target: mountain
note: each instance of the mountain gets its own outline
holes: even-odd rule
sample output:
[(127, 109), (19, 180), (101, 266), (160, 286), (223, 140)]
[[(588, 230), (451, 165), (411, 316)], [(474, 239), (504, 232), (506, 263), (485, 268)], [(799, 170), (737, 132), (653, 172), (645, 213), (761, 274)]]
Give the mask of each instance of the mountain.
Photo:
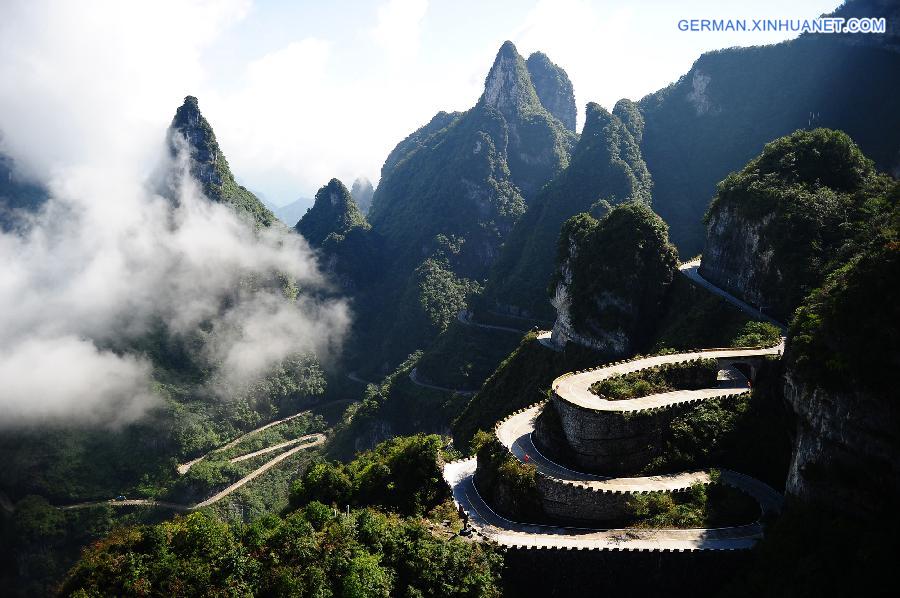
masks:
[(357, 307), (359, 315), (355, 351), (363, 371), (377, 358), (378, 374), (386, 374), (417, 348), (423, 348), (450, 325), (472, 294), (479, 292), (510, 231), (542, 187), (566, 166), (576, 138), (541, 102), (524, 61), (511, 42), (503, 43), (485, 80), (484, 92), (474, 107), (462, 113), (439, 113), (428, 123), (400, 142), (386, 159), (368, 218), (382, 256), (378, 279)]
[(270, 226), (276, 219), (274, 214), (254, 195), (244, 187), (237, 184), (226, 159), (217, 142), (212, 127), (200, 112), (197, 97), (186, 96), (183, 105), (177, 109), (175, 116), (167, 132), (167, 146), (171, 157), (176, 158), (183, 148), (187, 150), (189, 162), (188, 166), (190, 174), (201, 184), (203, 191), (211, 200), (231, 206), (251, 219), (259, 226)]
[(633, 103), (622, 99), (611, 113), (594, 103), (587, 104), (585, 125), (567, 168), (540, 193), (529, 210), (513, 230), (490, 277), (485, 293), (488, 308), (548, 319), (553, 317), (547, 286), (554, 268), (554, 258), (561, 225), (575, 214), (593, 211), (599, 218), (612, 205), (631, 200), (650, 204), (651, 179), (639, 150), (643, 121)]
[(703, 54), (677, 82), (640, 100), (639, 107), (646, 123), (641, 149), (654, 181), (654, 208), (669, 224), (672, 238), (684, 258), (701, 252), (704, 240), (703, 214), (716, 189), (716, 183), (758, 154), (767, 142), (802, 128), (824, 127), (846, 131), (882, 171), (900, 174), (900, 111), (883, 98), (900, 95), (900, 64), (895, 21), (896, 3), (866, 0), (847, 3), (837, 12), (875, 17), (886, 15), (894, 34), (805, 34), (794, 40), (770, 46), (726, 49)]
[(677, 252), (669, 242), (667, 226), (645, 203), (629, 202), (612, 208), (600, 221), (588, 214), (581, 214), (568, 220), (562, 229), (558, 246), (557, 267), (551, 286), (554, 290), (553, 303), (558, 311), (552, 334), (554, 344), (561, 347), (572, 341), (607, 355), (621, 356), (630, 354), (646, 345), (662, 314), (663, 301), (674, 278), (677, 264)]
[(403, 270), (410, 271), (435, 250), (437, 235), (460, 240), (460, 250), (454, 261), (454, 270), (465, 276), (483, 277), (496, 257), (503, 240), (541, 186), (566, 166), (575, 136), (541, 104), (523, 59), (510, 41), (502, 46), (486, 79), (484, 92), (475, 107), (464, 113), (440, 113), (427, 125), (400, 143), (386, 160), (369, 216), (372, 224), (384, 237), (388, 250)]
[(356, 204), (350, 193), (338, 179), (331, 179), (328, 184), (318, 190), (313, 204), (294, 227), (313, 247), (320, 250), (324, 269), (337, 281), (345, 292), (354, 293), (373, 284), (382, 270), (381, 265), (383, 254), (380, 241)]
[(278, 219), (285, 224), (291, 227), (295, 226), (314, 201), (310, 198), (302, 197), (294, 201), (283, 206), (275, 207), (271, 209)]
[(535, 52), (529, 56), (526, 62), (526, 66), (533, 85), (542, 105), (570, 131), (575, 132), (577, 111), (574, 96), (573, 86), (566, 72), (560, 67), (555, 64), (542, 52)]
[(321, 247), (329, 237), (345, 237), (355, 229), (369, 230), (371, 228), (347, 189), (337, 178), (330, 180), (328, 184), (321, 188), (316, 194), (313, 206), (309, 208), (294, 228), (314, 247)]
[(721, 182), (707, 214), (707, 231), (701, 273), (707, 279), (780, 320), (789, 321), (795, 309), (808, 294), (822, 283), (825, 275), (850, 259), (862, 239), (871, 237), (878, 228), (885, 225), (886, 207), (897, 200), (898, 190), (895, 180), (876, 171), (873, 163), (845, 133), (824, 129), (800, 131), (767, 144), (760, 155)]
[(368, 214), (371, 207), (372, 200), (374, 193), (374, 188), (371, 182), (365, 177), (358, 177), (353, 183), (351, 189), (351, 194), (354, 200), (363, 214)]

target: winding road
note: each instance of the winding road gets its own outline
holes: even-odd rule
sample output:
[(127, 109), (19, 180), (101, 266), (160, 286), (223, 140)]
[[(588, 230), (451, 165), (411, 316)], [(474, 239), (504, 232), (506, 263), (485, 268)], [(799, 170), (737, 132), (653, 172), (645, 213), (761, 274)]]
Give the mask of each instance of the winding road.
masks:
[(299, 451), (311, 448), (323, 444), (327, 438), (324, 434), (317, 433), (304, 436), (294, 440), (231, 459), (231, 462), (236, 462), (267, 453), (292, 444), (303, 443), (278, 455), (224, 489), (201, 502), (191, 505), (186, 505), (149, 499), (138, 499), (91, 501), (59, 506), (63, 510), (79, 509), (107, 505), (116, 507), (139, 506), (150, 506), (185, 512), (196, 510), (214, 504)]
[(484, 329), (502, 331), (523, 335), (528, 331), (505, 326), (484, 324), (473, 321), (473, 313), (467, 310), (462, 310), (458, 313), (457, 320), (464, 325), (476, 327)]
[(471, 396), (475, 394), (476, 390), (457, 389), (435, 385), (421, 380), (418, 375), (417, 368), (413, 368), (409, 375), (409, 379), (415, 384), (422, 387), (440, 391), (455, 393), (465, 396)]
[[(782, 354), (784, 338), (774, 347), (735, 349), (710, 349), (641, 358), (563, 376), (553, 381), (552, 388), (556, 398), (590, 410), (627, 413), (748, 392), (748, 380), (728, 360)], [(499, 515), (483, 500), (474, 484), (476, 458), (445, 464), (443, 477), (451, 487), (455, 502), (468, 513), (470, 522), (486, 538), (509, 547), (621, 550), (734, 550), (751, 548), (762, 536), (763, 527), (760, 521), (747, 525), (709, 529), (611, 529), (540, 525), (512, 521)], [(644, 477), (607, 477), (573, 470), (549, 459), (538, 450), (532, 439), (535, 421), (545, 404), (541, 403), (514, 414), (499, 422), (496, 428), (497, 437), (519, 461), (535, 464), (538, 475), (598, 491), (629, 493), (684, 490), (697, 483), (708, 484), (711, 480), (708, 470)], [(681, 390), (626, 400), (606, 400), (590, 392), (591, 385), (603, 379), (662, 365), (691, 361), (700, 358), (722, 359), (716, 387), (697, 390)], [(719, 481), (742, 490), (758, 502), (763, 517), (779, 513), (784, 497), (763, 482), (739, 473), (722, 469)], [(757, 310), (704, 280), (698, 273), (699, 259), (681, 266), (682, 273), (756, 317), (761, 317)], [(783, 324), (772, 321), (783, 330)]]

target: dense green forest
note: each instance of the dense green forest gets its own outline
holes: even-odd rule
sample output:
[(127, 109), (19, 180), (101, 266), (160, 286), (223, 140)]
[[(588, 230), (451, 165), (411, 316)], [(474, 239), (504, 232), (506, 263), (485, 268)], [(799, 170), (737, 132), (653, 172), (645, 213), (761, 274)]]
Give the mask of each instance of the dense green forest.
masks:
[[(896, 34), (864, 40), (812, 34), (771, 46), (734, 48), (704, 53), (678, 81), (637, 101), (622, 99), (610, 111), (590, 101), (579, 135), (573, 83), (564, 69), (539, 51), (524, 58), (510, 41), (501, 45), (474, 106), (462, 112), (442, 112), (398, 143), (385, 159), (376, 188), (360, 177), (351, 191), (336, 177), (324, 185), (295, 227), (283, 227), (258, 197), (239, 183), (195, 97), (187, 95), (166, 132), (166, 162), (148, 181), (174, 227), (186, 173), (209, 200), (235, 211), (242, 235), (309, 258), (310, 284), (242, 255), (238, 282), (211, 299), (216, 308), (197, 325), (181, 326), (162, 316), (127, 325), (141, 333), (101, 336), (94, 348), (146, 362), (152, 407), (136, 421), (107, 427), (81, 419), (3, 426), (0, 436), (0, 586), (14, 596), (500, 596), (540, 587), (569, 588), (602, 574), (609, 590), (633, 573), (621, 564), (633, 556), (648, 580), (678, 561), (693, 594), (778, 595), (878, 594), (891, 569), (889, 540), (900, 527), (894, 512), (900, 492), (900, 416), (891, 375), (899, 366), (900, 184), (896, 178), (900, 116), (889, 100), (900, 90)], [(444, 474), (460, 464), (476, 463), (471, 487), (507, 524), (576, 525), (545, 513), (537, 466), (517, 457), (494, 427), (503, 417), (550, 398), (557, 377), (627, 359), (711, 348), (768, 347), (770, 355), (739, 364), (739, 391), (693, 402), (653, 432), (654, 451), (631, 475), (651, 477), (708, 470), (710, 479), (670, 491), (631, 492), (626, 514), (605, 524), (619, 532), (759, 525), (765, 537), (741, 555), (666, 560), (676, 553), (612, 551), (521, 550), (501, 548), (460, 512)], [(241, 338), (229, 309), (291, 310), (341, 301), (348, 324), (322, 350), (282, 351), (284, 340), (263, 326), (251, 332), (262, 341), (243, 358), (269, 364), (252, 376), (228, 377), (234, 363), (213, 349), (222, 338)], [(730, 362), (698, 359), (605, 378), (591, 386), (589, 400), (626, 401), (669, 392), (728, 386)], [(0, 235), (25, 234), (51, 193), (18, 177), (12, 159), (0, 153)], [(777, 519), (736, 488), (720, 482), (721, 469), (751, 476), (786, 500)], [(563, 415), (551, 407), (530, 422), (548, 438), (564, 436)], [(703, 252), (697, 275), (740, 300), (726, 299), (679, 272), (686, 258)], [(563, 468), (578, 468), (572, 449), (544, 446), (535, 434), (534, 448)], [(894, 10), (881, 0), (852, 0), (836, 14), (880, 14)], [(644, 408), (622, 417), (629, 423), (654, 420), (659, 412)], [(317, 311), (294, 336), (320, 335)], [(695, 572), (714, 580), (708, 588), (694, 585)]]
[(457, 513), (447, 499), (449, 491), (440, 478), (441, 437), (421, 436), (392, 440), (346, 464), (322, 462), (311, 467), (293, 486), (290, 509), (281, 515), (266, 515), (245, 526), (233, 526), (201, 512), (158, 524), (121, 528), (90, 547), (62, 584), (63, 595), (113, 595), (188, 596), (212, 594), (369, 597), (382, 596), (499, 596), (501, 557), (489, 544), (471, 542), (457, 535), (460, 525)]

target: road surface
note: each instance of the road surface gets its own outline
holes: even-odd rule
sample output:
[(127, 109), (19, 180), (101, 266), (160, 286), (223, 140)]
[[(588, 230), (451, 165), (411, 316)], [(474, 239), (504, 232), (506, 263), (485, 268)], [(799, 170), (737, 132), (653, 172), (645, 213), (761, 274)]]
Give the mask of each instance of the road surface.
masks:
[(480, 323), (473, 321), (473, 313), (467, 310), (461, 310), (458, 314), (457, 318), (459, 322), (465, 325), (491, 330), (503, 331), (513, 333), (520, 335), (524, 334), (528, 331), (510, 327), (495, 325), (489, 325)]
[(106, 505), (115, 507), (144, 506), (158, 507), (181, 512), (193, 511), (214, 504), (299, 451), (318, 446), (325, 442), (326, 438), (324, 434), (310, 434), (289, 442), (234, 458), (230, 461), (235, 462), (274, 450), (292, 443), (303, 443), (271, 459), (250, 473), (214, 495), (201, 502), (191, 505), (186, 505), (148, 499), (138, 499), (91, 501), (59, 506), (62, 510), (80, 509)]
[(466, 396), (470, 396), (475, 394), (476, 390), (457, 389), (446, 387), (436, 385), (424, 382), (418, 377), (417, 368), (413, 368), (409, 375), (409, 379), (415, 384), (419, 386), (436, 390), (454, 393)]
[[(586, 409), (626, 413), (747, 392), (749, 385), (744, 375), (727, 361), (781, 354), (785, 345), (783, 337), (778, 345), (764, 348), (709, 349), (635, 359), (557, 378), (552, 385), (555, 397)], [(513, 521), (495, 513), (479, 494), (473, 481), (477, 463), (475, 458), (445, 464), (443, 477), (451, 487), (455, 502), (469, 514), (469, 520), (482, 535), (502, 545), (513, 547), (544, 548), (652, 550), (734, 550), (751, 548), (763, 535), (762, 523), (712, 529), (611, 529), (541, 525)], [(708, 484), (711, 480), (709, 471), (693, 471), (668, 475), (635, 477), (609, 477), (577, 471), (555, 462), (543, 455), (532, 441), (535, 420), (544, 406), (543, 402), (500, 421), (496, 429), (497, 437), (519, 461), (534, 464), (539, 475), (602, 491), (633, 493), (683, 490), (697, 483)], [(662, 365), (691, 361), (700, 358), (713, 358), (725, 360), (715, 387), (696, 390), (681, 390), (626, 400), (606, 400), (590, 392), (591, 385), (603, 379)], [(780, 512), (784, 498), (767, 485), (746, 475), (728, 470), (720, 470), (720, 481), (744, 491), (758, 502), (763, 517)], [(750, 306), (711, 284), (698, 274), (699, 260), (681, 266), (681, 272), (693, 281), (723, 297), (752, 315), (772, 322), (784, 330), (784, 326), (766, 317)], [(549, 332), (542, 332), (537, 339), (544, 345), (552, 348)]]

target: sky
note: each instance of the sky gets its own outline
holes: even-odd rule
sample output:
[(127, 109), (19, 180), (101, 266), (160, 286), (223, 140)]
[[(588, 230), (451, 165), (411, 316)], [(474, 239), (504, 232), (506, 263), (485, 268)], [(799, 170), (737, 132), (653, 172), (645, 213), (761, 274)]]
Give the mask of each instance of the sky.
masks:
[(359, 175), (377, 182), (384, 158), (398, 142), (441, 110), (466, 110), (477, 101), (495, 53), (505, 39), (512, 40), (524, 56), (539, 49), (567, 71), (574, 84), (580, 127), (585, 103), (594, 101), (609, 108), (621, 97), (637, 99), (678, 79), (705, 50), (779, 42), (791, 34), (680, 32), (678, 19), (711, 18), (809, 18), (833, 10), (840, 0), (742, 0), (635, 1), (587, 0), (374, 0), (370, 1), (160, 0), (150, 2), (3, 0), (0, 9), (0, 74), (7, 83), (0, 92), (1, 147), (17, 158), (24, 170), (38, 177), (76, 160), (85, 143), (148, 163), (183, 96), (196, 95), (238, 179), (274, 206), (311, 196), (333, 176), (349, 184)]

